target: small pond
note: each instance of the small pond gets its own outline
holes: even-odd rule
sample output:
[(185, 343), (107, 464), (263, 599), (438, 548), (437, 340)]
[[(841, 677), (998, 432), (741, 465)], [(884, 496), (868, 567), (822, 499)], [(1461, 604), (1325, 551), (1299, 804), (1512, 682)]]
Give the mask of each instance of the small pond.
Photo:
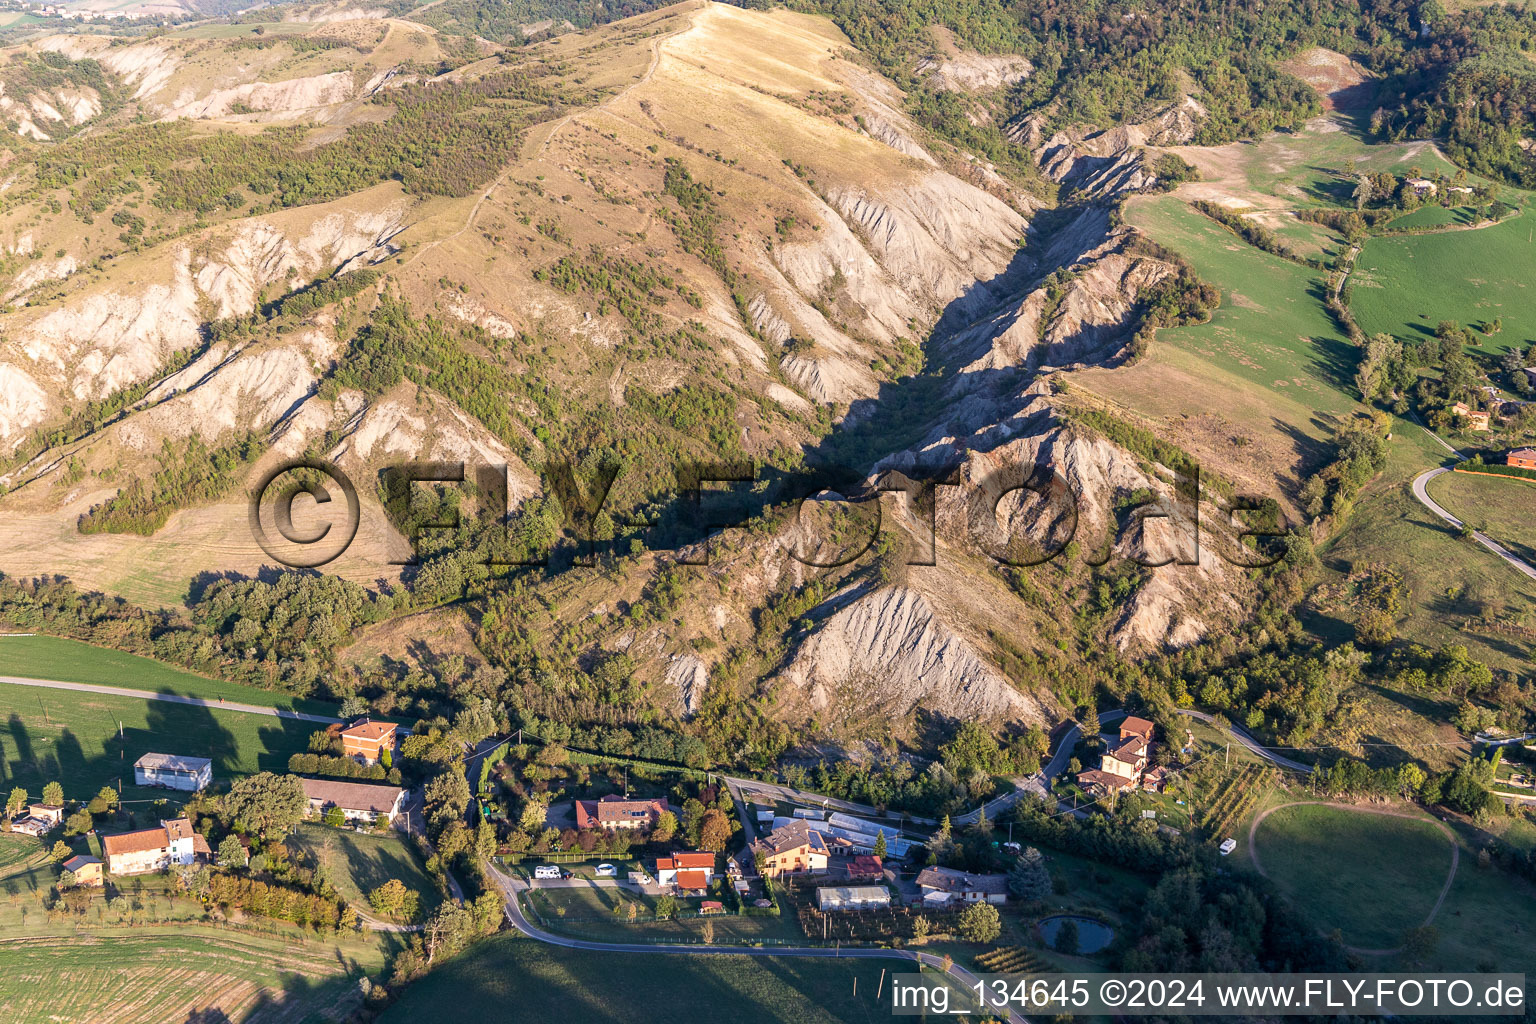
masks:
[(1057, 948), (1058, 937), (1064, 924), (1070, 920), (1076, 925), (1078, 936), (1076, 952), (1080, 954), (1091, 954), (1101, 951), (1113, 941), (1114, 931), (1105, 924), (1091, 918), (1069, 915), (1060, 915), (1040, 920), (1038, 927), (1048, 946), (1053, 949)]

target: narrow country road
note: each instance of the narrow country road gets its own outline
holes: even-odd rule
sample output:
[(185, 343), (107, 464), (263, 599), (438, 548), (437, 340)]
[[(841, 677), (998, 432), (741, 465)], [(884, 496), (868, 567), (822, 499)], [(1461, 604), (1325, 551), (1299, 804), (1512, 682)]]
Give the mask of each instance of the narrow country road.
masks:
[(134, 698), (205, 707), (213, 709), (322, 724), (341, 724), (344, 719), (278, 708), (121, 687), (9, 676), (0, 676), (0, 683)]
[[(487, 873), (505, 897), (506, 918), (516, 930), (527, 937), (552, 945), (576, 950), (671, 955), (718, 955), (764, 957), (798, 957), (828, 959), (899, 959), (944, 971), (944, 958), (936, 954), (884, 948), (774, 947), (691, 945), (598, 942), (567, 937), (548, 932), (531, 923), (522, 912), (519, 899), (525, 884), (505, 875), (493, 864), (486, 864)], [(960, 965), (951, 963), (947, 974), (965, 990), (971, 990), (978, 982), (977, 977)], [(1007, 1019), (1011, 1024), (1030, 1024), (1029, 1019), (1008, 1008)]]
[[(1456, 529), (1461, 529), (1466, 525), (1433, 500), (1427, 492), (1427, 484), (1433, 479), (1452, 470), (1446, 466), (1425, 471), (1412, 481), (1412, 490), (1415, 498), (1433, 513)], [(1536, 580), (1536, 568), (1481, 532), (1473, 530), (1473, 539), (1486, 549), (1529, 578)]]

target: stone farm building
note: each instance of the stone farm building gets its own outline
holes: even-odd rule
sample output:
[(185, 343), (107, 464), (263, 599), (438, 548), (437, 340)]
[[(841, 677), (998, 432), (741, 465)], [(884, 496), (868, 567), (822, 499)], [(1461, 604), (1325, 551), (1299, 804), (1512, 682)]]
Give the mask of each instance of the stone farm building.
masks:
[(74, 875), (77, 884), (84, 886), (102, 886), (104, 881), (102, 860), (88, 855), (76, 855), (64, 861), (62, 867)]
[(190, 865), (200, 856), (206, 859), (212, 855), (205, 838), (193, 830), (190, 819), (161, 820), (159, 827), (102, 837), (106, 873), (114, 875), (130, 875), (165, 870), (171, 867)]
[(211, 759), (159, 753), (146, 753), (134, 763), (135, 783), (142, 786), (153, 786), (185, 791), (202, 791), (211, 781)]
[(405, 791), (400, 787), (333, 780), (302, 778), (301, 782), (311, 811), (321, 815), (333, 807), (339, 808), (347, 821), (373, 824), (381, 815), (389, 823), (393, 823), (401, 808)]

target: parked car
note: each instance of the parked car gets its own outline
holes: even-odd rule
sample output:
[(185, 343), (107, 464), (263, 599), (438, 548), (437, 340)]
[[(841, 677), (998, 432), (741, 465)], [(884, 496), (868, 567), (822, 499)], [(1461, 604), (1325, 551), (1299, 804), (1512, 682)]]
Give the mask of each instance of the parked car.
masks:
[(610, 863), (604, 863), (596, 866), (595, 871), (595, 876), (601, 878), (616, 878), (618, 873), (616, 866)]
[(553, 865), (537, 865), (534, 870), (534, 877), (537, 879), (557, 879), (562, 877), (561, 869)]

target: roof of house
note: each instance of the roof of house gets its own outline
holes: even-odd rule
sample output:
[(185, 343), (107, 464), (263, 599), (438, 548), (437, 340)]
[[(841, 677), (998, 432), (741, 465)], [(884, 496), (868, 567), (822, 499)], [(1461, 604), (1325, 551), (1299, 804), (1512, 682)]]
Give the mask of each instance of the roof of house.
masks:
[(174, 840), (188, 838), (195, 835), (190, 819), (183, 818), (181, 819), (162, 820), (161, 825), (165, 830), (168, 840)]
[(1120, 789), (1131, 785), (1131, 780), (1121, 776), (1095, 769), (1081, 772), (1077, 776), (1077, 781), (1083, 785), (1101, 785), (1109, 789)]
[(99, 865), (103, 862), (95, 857), (87, 855), (75, 855), (63, 862), (63, 868), (67, 870), (76, 872), (85, 867), (91, 865)]
[(797, 820), (774, 830), (767, 836), (754, 842), (754, 847), (762, 849), (772, 856), (808, 846), (815, 852), (826, 853), (826, 845), (821, 833), (805, 820)]
[(676, 874), (676, 886), (685, 889), (702, 889), (708, 886), (708, 875), (703, 870), (681, 870)]
[(301, 782), (306, 796), (310, 801), (318, 801), (323, 805), (332, 805), (345, 810), (378, 813), (392, 811), (402, 791), (399, 787), (330, 780), (303, 778)]
[(167, 849), (168, 844), (167, 833), (163, 825), (157, 827), (102, 837), (102, 845), (105, 853), (109, 858), (128, 854), (148, 852)]
[(135, 768), (184, 771), (197, 773), (212, 764), (211, 759), (172, 754), (152, 753), (143, 754), (135, 763)]
[(393, 723), (383, 722), (375, 722), (368, 719), (364, 719), (341, 731), (342, 736), (356, 739), (371, 740), (380, 740), (395, 733), (397, 727)]
[(1509, 457), (1517, 456), (1527, 458), (1536, 458), (1536, 448), (1531, 448), (1527, 447), (1513, 450), (1508, 453)]
[(599, 825), (635, 821), (639, 819), (650, 819), (666, 811), (667, 806), (664, 800), (658, 798), (648, 799), (631, 799), (615, 794), (609, 794), (596, 801), (575, 801), (578, 828), (587, 828), (595, 824)]
[(880, 857), (869, 854), (860, 854), (852, 858), (849, 862), (848, 869), (851, 874), (879, 874), (884, 868)]
[(953, 893), (979, 892), (989, 894), (1001, 894), (1007, 892), (1007, 876), (1002, 874), (973, 874), (943, 867), (932, 866), (923, 869), (916, 878), (916, 884), (922, 887)]
[(705, 851), (678, 851), (668, 857), (658, 859), (657, 866), (658, 871), (673, 869), (704, 869), (713, 870), (715, 862), (715, 854)]
[(1154, 723), (1149, 720), (1135, 716), (1129, 716), (1121, 722), (1120, 730), (1122, 735), (1131, 734), (1140, 736), (1150, 742), (1155, 729)]
[(1134, 764), (1137, 759), (1146, 755), (1147, 743), (1140, 735), (1133, 735), (1121, 741), (1107, 750), (1105, 755), (1127, 764)]
[(884, 886), (850, 886), (846, 887), (824, 887), (816, 889), (819, 902), (831, 899), (846, 902), (888, 901), (890, 897), (889, 890)]
[(62, 805), (58, 805), (39, 803), (35, 803), (28, 806), (28, 813), (35, 816), (58, 815), (62, 815), (63, 809)]

